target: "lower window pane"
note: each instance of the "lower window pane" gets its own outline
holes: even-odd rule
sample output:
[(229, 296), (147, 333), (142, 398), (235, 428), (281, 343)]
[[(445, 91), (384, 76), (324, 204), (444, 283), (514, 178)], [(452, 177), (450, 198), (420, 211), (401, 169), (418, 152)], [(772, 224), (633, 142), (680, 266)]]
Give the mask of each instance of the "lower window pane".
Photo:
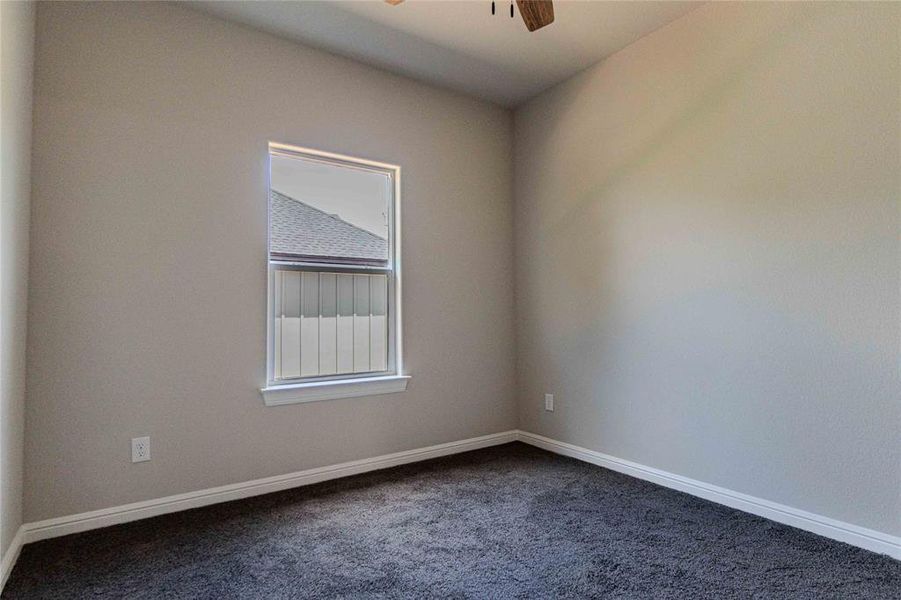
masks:
[(274, 367), (276, 379), (286, 379), (386, 371), (388, 367), (388, 276), (384, 274), (357, 274), (279, 270), (275, 272), (274, 340), (275, 362)]

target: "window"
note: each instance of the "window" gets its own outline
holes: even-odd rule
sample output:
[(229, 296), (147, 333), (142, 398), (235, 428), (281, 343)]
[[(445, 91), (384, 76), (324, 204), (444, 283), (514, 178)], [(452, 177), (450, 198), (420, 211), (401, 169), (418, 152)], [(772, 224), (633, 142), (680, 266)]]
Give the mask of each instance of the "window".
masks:
[(280, 404), (403, 391), (409, 378), (402, 374), (401, 347), (399, 245), (399, 167), (278, 144), (270, 142), (269, 227), (269, 265), (268, 384), (262, 391), (266, 404)]

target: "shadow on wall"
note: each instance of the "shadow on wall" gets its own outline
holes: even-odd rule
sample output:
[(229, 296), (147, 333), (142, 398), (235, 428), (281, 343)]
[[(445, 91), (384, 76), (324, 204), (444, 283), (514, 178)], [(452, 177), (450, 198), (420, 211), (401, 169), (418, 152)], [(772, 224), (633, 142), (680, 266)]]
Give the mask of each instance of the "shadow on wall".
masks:
[[(725, 58), (704, 56), (708, 31), (697, 29), (698, 44), (636, 76), (622, 71), (616, 56), (552, 94), (552, 100), (523, 117), (542, 124), (529, 130), (530, 163), (548, 168), (517, 170), (531, 244), (523, 249), (517, 301), (525, 306), (520, 323), (531, 348), (521, 367), (555, 389), (565, 381), (567, 396), (602, 405), (606, 419), (554, 419), (555, 434), (571, 440), (592, 428), (607, 448), (630, 444), (605, 424), (615, 422), (684, 445), (672, 451), (703, 467), (712, 449), (703, 443), (714, 423), (729, 445), (716, 451), (740, 453), (754, 447), (759, 462), (779, 462), (783, 450), (747, 433), (766, 431), (783, 440), (804, 432), (810, 402), (835, 402), (840, 390), (886, 397), (885, 367), (878, 354), (845, 326), (828, 320), (841, 304), (827, 297), (812, 307), (810, 302), (836, 275), (822, 271), (827, 264), (843, 269), (849, 248), (862, 253), (880, 252), (888, 240), (863, 237), (863, 231), (836, 231), (850, 204), (842, 197), (825, 195), (821, 206), (790, 202), (797, 191), (814, 197), (820, 183), (813, 178), (827, 160), (835, 163), (833, 173), (852, 168), (842, 155), (817, 154), (815, 126), (782, 78), (785, 55), (804, 66), (829, 58), (799, 52), (800, 43), (835, 15), (836, 6), (787, 11), (785, 19), (766, 19)], [(711, 66), (703, 86), (677, 80), (679, 62), (692, 60), (692, 53)], [(767, 160), (767, 147), (784, 143), (800, 146), (797, 164)], [(873, 390), (852, 389), (835, 374), (841, 369), (873, 382)], [(776, 485), (811, 475), (785, 468)], [(613, 122), (606, 108), (636, 116), (633, 122)], [(755, 97), (763, 88), (779, 98), (778, 111), (767, 108), (772, 99)], [(732, 181), (704, 179), (707, 173), (734, 174)], [(805, 157), (799, 139), (815, 141)], [(750, 132), (744, 143), (721, 143)], [(656, 102), (655, 93), (666, 89), (666, 102)], [(714, 399), (731, 396), (728, 410)], [(826, 423), (839, 436), (843, 424)], [(781, 420), (768, 408), (782, 405)], [(647, 423), (648, 408), (655, 410), (655, 421)], [(805, 218), (816, 226), (804, 229)]]
[[(584, 105), (597, 101), (599, 84), (591, 77), (581, 76), (555, 94), (553, 110), (542, 113), (547, 122), (541, 129), (542, 144), (537, 147), (537, 165), (562, 161), (558, 180), (539, 180), (529, 173), (520, 173), (540, 197), (555, 197), (560, 178), (583, 191), (573, 201), (554, 203), (535, 229), (539, 251), (517, 248), (539, 263), (538, 271), (554, 268), (567, 295), (556, 294), (532, 280), (527, 283), (540, 304), (542, 314), (585, 315), (584, 319), (533, 320), (527, 325), (535, 330), (535, 338), (547, 341), (541, 360), (553, 372), (566, 374), (588, 367), (588, 372), (627, 360), (612, 342), (622, 335), (614, 325), (637, 309), (620, 304), (617, 287), (623, 279), (634, 275), (633, 268), (647, 268), (647, 261), (666, 262), (665, 252), (657, 252), (671, 243), (690, 244), (692, 252), (708, 252), (705, 239), (672, 239), (673, 227), (686, 220), (686, 233), (705, 218), (707, 231), (733, 229), (710, 219), (711, 215), (721, 221), (729, 214), (711, 214), (702, 200), (674, 197), (665, 193), (645, 196), (649, 204), (640, 211), (648, 219), (660, 220), (649, 243), (650, 252), (623, 270), (624, 262), (633, 262), (628, 257), (618, 256), (618, 237), (631, 235), (634, 204), (628, 190), (630, 178), (639, 173), (653, 181), (657, 179), (650, 168), (662, 150), (684, 145), (712, 114), (739, 93), (738, 88), (750, 73), (761, 70), (778, 57), (792, 34), (812, 16), (800, 13), (749, 47), (739, 49), (729, 63), (720, 67), (706, 88), (686, 88), (682, 102), (665, 113), (655, 107), (655, 95), (664, 85), (647, 88), (643, 97), (636, 99), (631, 91), (609, 90), (616, 100), (638, 103), (641, 123), (621, 125), (628, 130), (639, 129), (640, 135), (629, 135), (629, 147), (604, 147), (604, 139), (626, 139), (612, 133), (601, 119), (585, 121)], [(583, 358), (588, 364), (559, 363), (560, 356)], [(698, 34), (697, 47), (686, 50), (686, 54), (703, 51), (704, 36)], [(594, 148), (597, 152), (573, 153), (572, 148)], [(654, 198), (663, 198), (665, 205), (650, 205)], [(585, 389), (577, 391), (593, 396), (598, 390)], [(552, 339), (559, 339), (566, 348), (556, 348)], [(698, 214), (685, 214), (686, 208), (696, 210)], [(616, 61), (616, 54), (600, 68)], [(532, 206), (534, 211), (546, 211), (545, 207)], [(655, 290), (646, 290), (651, 301)], [(622, 391), (607, 390), (613, 396)]]

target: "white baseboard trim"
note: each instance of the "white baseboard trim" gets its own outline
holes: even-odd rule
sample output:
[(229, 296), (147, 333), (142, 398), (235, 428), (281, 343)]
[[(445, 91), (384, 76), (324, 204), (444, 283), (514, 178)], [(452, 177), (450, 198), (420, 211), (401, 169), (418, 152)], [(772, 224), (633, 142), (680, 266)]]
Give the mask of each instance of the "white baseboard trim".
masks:
[(274, 492), (367, 472), (516, 441), (518, 432), (512, 430), (504, 432), (333, 465), (176, 495), (25, 524), (22, 528), (23, 538), (22, 542), (26, 543), (109, 526), (160, 515)]
[(281, 475), (46, 520), (21, 525), (0, 563), (0, 593), (3, 588), (24, 544), (41, 540), (114, 525), (179, 511), (260, 495), (367, 472), (511, 442), (517, 440), (555, 453), (584, 461), (766, 518), (901, 560), (901, 538), (709, 484), (528, 432), (513, 430), (494, 434)]
[(901, 560), (901, 538), (834, 519), (720, 487), (608, 455), (581, 447), (524, 431), (518, 431), (518, 439), (523, 442), (558, 454), (574, 458), (724, 505), (778, 522)]
[(20, 526), (15, 535), (9, 547), (3, 555), (0, 565), (0, 593), (1, 593), (18, 558), (23, 545), (24, 530), (24, 526)]

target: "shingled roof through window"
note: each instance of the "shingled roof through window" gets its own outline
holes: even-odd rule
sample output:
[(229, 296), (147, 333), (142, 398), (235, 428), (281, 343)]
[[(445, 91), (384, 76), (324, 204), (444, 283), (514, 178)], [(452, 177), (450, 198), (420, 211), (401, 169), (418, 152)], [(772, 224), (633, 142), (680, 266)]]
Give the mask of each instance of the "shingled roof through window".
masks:
[(385, 266), (388, 259), (388, 245), (387, 240), (341, 219), (272, 189), (270, 193), (270, 253), (273, 259), (321, 262), (334, 262)]

